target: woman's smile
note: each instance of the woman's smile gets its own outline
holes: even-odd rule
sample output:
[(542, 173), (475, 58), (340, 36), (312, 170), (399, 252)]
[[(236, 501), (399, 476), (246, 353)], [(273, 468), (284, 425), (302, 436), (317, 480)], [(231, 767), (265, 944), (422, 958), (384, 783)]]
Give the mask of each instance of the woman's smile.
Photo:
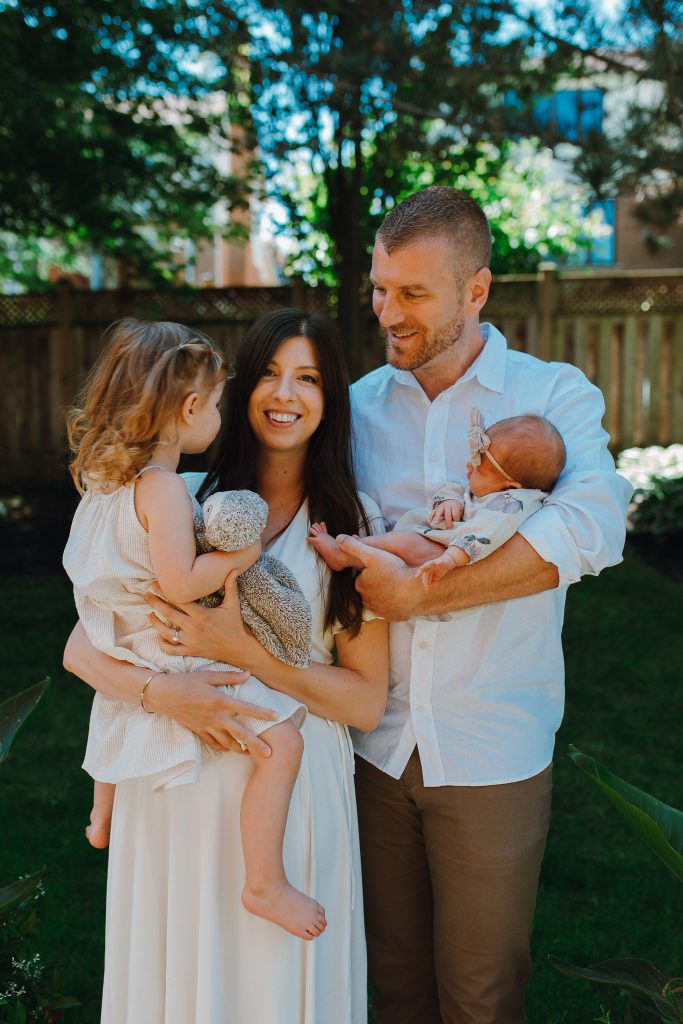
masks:
[(286, 340), (277, 348), (250, 397), (248, 407), (249, 424), (257, 440), (266, 448), (288, 451), (300, 448), (304, 450), (309, 440), (320, 424), (324, 411), (324, 392), (318, 354), (312, 342), (303, 336), (296, 336)]
[(278, 427), (288, 426), (295, 422), (301, 418), (300, 413), (284, 412), (276, 410), (267, 410), (264, 414), (270, 423)]

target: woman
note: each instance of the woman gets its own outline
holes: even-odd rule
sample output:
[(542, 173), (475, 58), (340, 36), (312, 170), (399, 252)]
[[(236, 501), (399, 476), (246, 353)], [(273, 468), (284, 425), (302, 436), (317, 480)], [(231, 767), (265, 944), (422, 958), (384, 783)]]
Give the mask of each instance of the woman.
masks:
[[(365, 961), (351, 749), (345, 723), (367, 731), (383, 714), (387, 684), (386, 623), (363, 620), (361, 605), (348, 574), (331, 575), (306, 542), (310, 521), (324, 520), (332, 532), (355, 532), (380, 515), (376, 508), (359, 504), (350, 462), (347, 380), (336, 330), (322, 315), (285, 310), (263, 317), (249, 332), (239, 353), (220, 456), (201, 491), (250, 486), (263, 496), (270, 508), (263, 546), (291, 567), (312, 607), (314, 660), (309, 670), (293, 669), (274, 659), (243, 629), (230, 577), (223, 608), (211, 610), (192, 605), (171, 613), (178, 633), (157, 624), (165, 649), (179, 655), (197, 654), (241, 665), (272, 687), (306, 703), (310, 712), (303, 727), (304, 755), (289, 813), (284, 854), (291, 883), (309, 893), (315, 891), (326, 909), (328, 926), (324, 934), (309, 944), (246, 912), (240, 902), (243, 866), (239, 836), (239, 802), (251, 769), (251, 758), (222, 756), (206, 769), (199, 784), (154, 794), (145, 778), (123, 782), (117, 789), (109, 864), (103, 1022), (110, 1024), (266, 1024), (364, 1024), (366, 1017)], [(158, 677), (145, 690), (145, 707), (179, 720), (216, 748), (235, 749), (226, 728), (240, 704), (212, 688), (218, 682), (235, 682), (225, 674), (209, 672)], [(67, 646), (65, 666), (103, 693), (138, 702), (145, 671), (112, 660), (91, 648), (78, 626)], [(151, 597), (151, 608), (164, 615), (169, 607)]]

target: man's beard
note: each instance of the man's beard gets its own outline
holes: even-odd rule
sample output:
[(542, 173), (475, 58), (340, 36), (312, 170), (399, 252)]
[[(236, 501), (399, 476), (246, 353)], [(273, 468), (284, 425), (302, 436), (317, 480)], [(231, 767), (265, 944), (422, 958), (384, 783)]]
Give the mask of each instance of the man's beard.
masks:
[(447, 324), (443, 327), (431, 332), (422, 332), (416, 348), (412, 346), (404, 351), (394, 348), (388, 338), (386, 344), (386, 358), (388, 363), (398, 369), (411, 371), (420, 368), (460, 342), (464, 329), (465, 320), (462, 314), (458, 314)]

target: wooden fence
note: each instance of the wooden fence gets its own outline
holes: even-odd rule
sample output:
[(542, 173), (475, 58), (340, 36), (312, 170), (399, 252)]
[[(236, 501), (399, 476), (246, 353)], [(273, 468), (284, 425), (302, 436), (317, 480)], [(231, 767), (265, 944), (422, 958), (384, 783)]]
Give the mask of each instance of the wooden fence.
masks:
[[(497, 278), (484, 316), (504, 332), (510, 345), (540, 358), (572, 362), (602, 389), (606, 402), (605, 424), (615, 451), (631, 446), (683, 442), (683, 271), (561, 272), (546, 269), (539, 274)], [(248, 326), (263, 313), (287, 304), (325, 309), (331, 296), (322, 289), (305, 289), (301, 287), (204, 289), (196, 291), (81, 292), (62, 284), (51, 293), (0, 297), (0, 379), (5, 393), (0, 408), (0, 483), (37, 483), (64, 478), (63, 411), (73, 400), (99, 349), (101, 331), (108, 323), (125, 315), (174, 320), (202, 328), (228, 351), (237, 349)], [(370, 313), (364, 348), (365, 371), (383, 362), (382, 342)]]

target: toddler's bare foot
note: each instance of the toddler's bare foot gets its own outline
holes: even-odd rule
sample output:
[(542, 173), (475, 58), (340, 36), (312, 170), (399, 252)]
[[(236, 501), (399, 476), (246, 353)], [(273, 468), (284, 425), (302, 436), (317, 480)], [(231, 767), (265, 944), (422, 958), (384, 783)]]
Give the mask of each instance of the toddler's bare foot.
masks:
[(96, 817), (93, 811), (91, 815), (91, 824), (85, 828), (85, 834), (91, 845), (95, 848), (101, 849), (105, 848), (109, 845), (111, 820), (109, 818), (103, 819)]
[(354, 560), (339, 548), (335, 539), (329, 535), (325, 523), (313, 523), (310, 527), (308, 538), (309, 542), (332, 570), (339, 571), (351, 567), (362, 567), (361, 563)]
[(307, 896), (285, 881), (283, 884), (257, 890), (245, 884), (242, 894), (242, 903), (249, 912), (273, 922), (292, 934), (306, 940), (311, 940), (320, 935), (327, 928), (324, 908), (314, 899)]

